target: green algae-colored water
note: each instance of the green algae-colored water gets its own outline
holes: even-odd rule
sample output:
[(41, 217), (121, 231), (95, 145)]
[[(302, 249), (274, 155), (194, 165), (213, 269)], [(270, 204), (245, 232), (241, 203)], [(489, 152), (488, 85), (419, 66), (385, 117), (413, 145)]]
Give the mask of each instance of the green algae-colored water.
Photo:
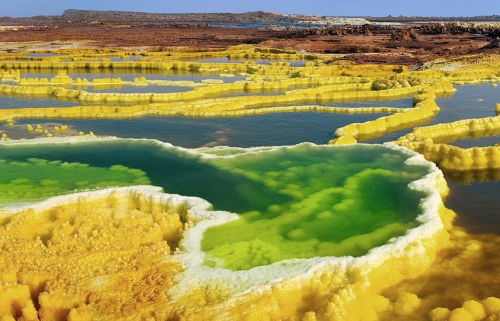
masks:
[(7, 205), (24, 202), (38, 201), (41, 199), (57, 195), (66, 194), (72, 191), (91, 189), (107, 186), (124, 186), (149, 184), (150, 182), (143, 171), (118, 165), (111, 166), (110, 168), (98, 167), (91, 167), (87, 164), (76, 162), (64, 162), (56, 160), (48, 161), (44, 159), (34, 158), (28, 158), (24, 160), (17, 158), (14, 160), (8, 157), (0, 156), (0, 173), (2, 173), (0, 180), (0, 205)]
[[(404, 234), (408, 228), (415, 226), (415, 218), (420, 213), (419, 202), (426, 195), (409, 189), (407, 184), (429, 173), (426, 166), (407, 165), (403, 162), (409, 157), (398, 151), (380, 146), (347, 146), (341, 147), (301, 145), (260, 152), (241, 149), (237, 155), (230, 157), (201, 157), (201, 153), (194, 153), (174, 147), (162, 147), (153, 141), (118, 140), (92, 143), (0, 146), (0, 158), (12, 167), (12, 162), (25, 162), (29, 171), (23, 170), (23, 177), (42, 165), (50, 170), (41, 170), (34, 174), (38, 182), (45, 180), (63, 181), (58, 175), (65, 175), (64, 184), (58, 182), (57, 194), (69, 193), (88, 176), (99, 178), (99, 182), (88, 182), (89, 187), (135, 185), (141, 182), (163, 187), (165, 192), (204, 198), (213, 204), (216, 210), (224, 210), (239, 214), (242, 219), (208, 229), (203, 238), (202, 249), (208, 253), (206, 264), (216, 265), (235, 270), (247, 269), (289, 258), (308, 258), (318, 256), (362, 255), (372, 248), (384, 244), (392, 237)], [(68, 171), (59, 173), (50, 167), (63, 166), (63, 162), (86, 164), (67, 167)], [(22, 173), (12, 173), (13, 177), (19, 178)], [(20, 187), (19, 195), (26, 191)]]
[[(203, 238), (202, 249), (210, 254), (206, 263), (236, 270), (246, 269), (290, 258), (308, 258), (318, 256), (364, 255), (371, 248), (384, 244), (391, 237), (404, 234), (405, 229), (415, 226), (414, 219), (419, 211), (418, 204), (423, 195), (408, 189), (407, 185), (427, 172), (425, 168), (412, 168), (403, 164), (405, 157), (396, 152), (373, 147), (342, 148), (336, 149), (321, 147), (313, 148), (303, 146), (292, 149), (285, 149), (274, 152), (238, 157), (227, 163), (222, 162), (221, 167), (262, 184), (275, 193), (290, 196), (291, 200), (283, 204), (272, 204), (263, 210), (241, 213), (241, 219), (208, 230)], [(252, 193), (243, 186), (237, 188), (247, 195)]]

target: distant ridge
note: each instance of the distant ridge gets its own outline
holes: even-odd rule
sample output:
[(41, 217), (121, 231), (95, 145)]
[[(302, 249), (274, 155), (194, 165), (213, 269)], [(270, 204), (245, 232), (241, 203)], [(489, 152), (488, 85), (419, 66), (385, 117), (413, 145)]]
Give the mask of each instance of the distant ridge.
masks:
[(448, 22), (454, 22), (485, 21), (489, 22), (500, 21), (500, 15), (465, 17), (424, 17), (418, 16), (412, 17), (402, 16), (394, 17), (390, 16), (384, 17), (344, 17), (347, 19), (336, 19), (331, 16), (316, 16), (293, 14), (287, 14), (273, 13), (261, 11), (241, 13), (154, 13), (119, 11), (106, 11), (84, 10), (69, 9), (59, 16), (40, 16), (16, 18), (8, 17), (0, 17), (0, 25), (42, 25), (51, 26), (64, 25), (70, 23), (93, 23), (97, 22), (104, 23), (180, 23), (192, 22), (197, 23), (253, 23), (272, 24), (287, 23), (291, 24), (300, 23), (313, 24), (317, 23), (321, 24), (332, 23), (355, 21), (360, 24), (371, 22), (400, 22), (404, 23), (417, 22), (429, 22), (433, 21)]
[(246, 23), (250, 22), (257, 23), (265, 23), (269, 24), (276, 23), (297, 23), (305, 18), (310, 19), (310, 16), (278, 14), (260, 11), (243, 13), (150, 13), (138, 12), (116, 11), (104, 11), (84, 10), (68, 9), (60, 16), (41, 16), (14, 18), (10, 17), (0, 17), (0, 25), (58, 25), (65, 24), (69, 22), (74, 23), (106, 22), (113, 23), (180, 23), (191, 22), (208, 23), (212, 22), (229, 23)]
[(394, 16), (380, 17), (363, 17), (372, 22), (433, 22), (431, 21), (443, 22), (496, 22), (500, 21), (500, 15), (483, 15), (481, 16), (474, 16), (466, 17), (462, 16), (458, 17), (450, 17), (428, 16)]
[(108, 22), (211, 22), (234, 23), (256, 22), (257, 23), (274, 23), (278, 22), (289, 23), (297, 23), (300, 19), (290, 16), (259, 11), (255, 12), (239, 13), (149, 13), (137, 12), (115, 11), (103, 11), (81, 10), (69, 9), (64, 11), (61, 17), (63, 20), (75, 22), (101, 21)]

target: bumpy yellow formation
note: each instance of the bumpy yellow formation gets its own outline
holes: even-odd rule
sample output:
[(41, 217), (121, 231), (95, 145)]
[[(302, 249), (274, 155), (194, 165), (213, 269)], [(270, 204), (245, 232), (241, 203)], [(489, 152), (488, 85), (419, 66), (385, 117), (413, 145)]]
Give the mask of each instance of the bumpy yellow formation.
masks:
[[(435, 104), (435, 93), (443, 93), (455, 90), (449, 84), (445, 87), (434, 87), (427, 89), (413, 98), (414, 108), (403, 112), (388, 116), (379, 118), (375, 120), (359, 124), (351, 124), (338, 129), (336, 132), (337, 139), (330, 141), (331, 144), (341, 144), (345, 142), (356, 142), (356, 139), (367, 140), (365, 139), (381, 136), (382, 134), (391, 132), (398, 129), (406, 128), (423, 123), (431, 119), (439, 111), (439, 107)], [(412, 87), (418, 91), (424, 89), (416, 87)], [(393, 92), (399, 90), (395, 89)]]
[[(500, 299), (488, 296), (492, 293), (497, 293), (499, 284), (495, 280), (499, 272), (499, 262), (496, 253), (500, 240), (498, 236), (493, 234), (483, 235), (473, 235), (469, 234), (461, 228), (455, 227), (450, 231), (450, 244), (448, 249), (438, 255), (436, 260), (430, 268), (417, 278), (406, 280), (382, 292), (384, 296), (397, 303), (402, 297), (406, 297), (408, 301), (413, 302), (413, 314), (421, 315), (421, 319), (436, 321), (445, 320), (498, 320), (500, 311)], [(388, 319), (398, 319), (396, 313), (388, 314)]]
[(52, 206), (42, 206), (41, 210), (30, 208), (24, 209), (14, 214), (0, 216), (0, 246), (2, 253), (0, 260), (0, 315), (4, 321), (12, 317), (27, 320), (62, 320), (67, 318), (73, 320), (89, 320), (100, 314), (110, 313), (118, 318), (134, 318), (135, 314), (143, 315), (156, 310), (161, 302), (164, 306), (163, 313), (167, 313), (170, 308), (165, 302), (164, 293), (173, 285), (173, 277), (182, 270), (180, 264), (168, 258), (179, 242), (183, 229), (183, 224), (179, 215), (168, 208), (138, 206), (140, 195), (125, 191), (115, 191), (99, 198), (69, 197), (67, 201), (58, 201)]

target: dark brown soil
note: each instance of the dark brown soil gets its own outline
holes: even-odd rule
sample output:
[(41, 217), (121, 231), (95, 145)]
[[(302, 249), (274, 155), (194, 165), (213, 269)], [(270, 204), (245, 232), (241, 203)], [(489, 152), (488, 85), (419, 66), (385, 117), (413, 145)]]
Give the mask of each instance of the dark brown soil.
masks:
[(416, 30), (395, 36), (392, 28), (355, 33), (326, 35), (300, 35), (287, 31), (260, 31), (255, 28), (235, 28), (174, 26), (134, 24), (124, 25), (113, 24), (87, 25), (69, 24), (65, 26), (42, 28), (37, 27), (16, 31), (0, 31), (0, 42), (59, 41), (93, 40), (89, 47), (146, 48), (178, 48), (182, 47), (207, 48), (222, 48), (233, 45), (250, 44), (265, 47), (300, 50), (316, 53), (329, 54), (345, 54), (345, 59), (360, 63), (370, 63), (415, 65), (438, 57), (483, 52), (500, 52), (500, 48), (488, 48), (491, 39), (481, 34), (470, 33), (456, 34), (429, 34)]

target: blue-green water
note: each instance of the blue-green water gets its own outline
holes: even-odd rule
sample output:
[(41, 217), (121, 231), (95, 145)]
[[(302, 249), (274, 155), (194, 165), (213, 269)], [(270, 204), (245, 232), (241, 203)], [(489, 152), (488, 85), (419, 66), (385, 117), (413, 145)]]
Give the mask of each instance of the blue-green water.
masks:
[(77, 101), (68, 101), (46, 98), (38, 98), (14, 96), (6, 96), (0, 94), (0, 109), (29, 108), (57, 107), (69, 107), (82, 105)]
[(321, 105), (341, 107), (349, 108), (366, 107), (384, 107), (407, 108), (412, 108), (412, 103), (413, 97), (409, 97), (405, 98), (401, 98), (390, 100), (380, 100), (366, 101), (344, 102), (332, 104), (321, 104)]
[[(202, 74), (194, 71), (176, 70), (163, 70), (165, 71), (142, 69), (138, 70), (102, 69), (69, 69), (67, 72), (68, 76), (74, 79), (79, 78), (86, 78), (90, 81), (96, 78), (120, 78), (125, 81), (133, 81), (134, 78), (143, 76), (150, 80), (163, 80), (190, 81), (199, 82), (204, 79), (220, 79), (227, 83), (245, 79), (245, 76), (236, 75), (233, 77), (219, 77), (219, 74), (225, 73), (221, 71), (205, 72)], [(21, 77), (28, 77), (32, 78), (36, 77), (41, 78), (43, 77), (50, 78), (54, 76), (58, 73), (53, 70), (21, 70)]]
[(25, 56), (27, 57), (48, 57), (57, 56), (53, 53), (30, 53)]
[[(16, 95), (7, 95), (0, 93), (0, 109), (8, 109), (31, 108), (58, 107), (69, 107), (85, 105), (103, 105), (103, 102), (99, 101), (89, 101), (81, 102), (76, 99), (72, 99), (64, 97), (44, 98), (40, 97), (40, 98), (30, 96)], [(118, 102), (106, 102), (106, 105), (117, 105), (124, 106), (134, 104), (130, 103), (126, 104)]]
[(473, 138), (467, 138), (455, 141), (450, 143), (451, 145), (463, 148), (482, 147), (494, 146), (495, 145), (499, 143), (500, 143), (500, 135), (496, 135), (492, 136)]
[(88, 92), (105, 93), (165, 93), (184, 92), (192, 90), (194, 88), (186, 87), (164, 86), (149, 85), (147, 86), (116, 86), (116, 88), (109, 88), (103, 87), (106, 89), (101, 89), (98, 87), (89, 86), (87, 87), (82, 87), (80, 88)]
[[(445, 205), (457, 213), (456, 224), (465, 228), (472, 233), (489, 233), (500, 234), (500, 206), (498, 202), (500, 193), (500, 176), (496, 175), (496, 180), (486, 181), (481, 182), (473, 181), (467, 184), (457, 183), (450, 179), (447, 180), (450, 189), (450, 193), (446, 201)], [(453, 176), (451, 172), (447, 177)]]
[(357, 114), (353, 115), (309, 112), (299, 113), (280, 113), (229, 118), (217, 118), (149, 117), (133, 119), (101, 120), (23, 120), (14, 122), (19, 125), (53, 123), (64, 124), (86, 133), (93, 131), (96, 135), (115, 136), (125, 138), (148, 138), (168, 142), (178, 146), (193, 148), (204, 146), (214, 146), (221, 145), (242, 147), (290, 145), (305, 142), (311, 142), (319, 144), (325, 144), (334, 137), (334, 131), (338, 128), (353, 122), (362, 122), (379, 118), (382, 114)]

